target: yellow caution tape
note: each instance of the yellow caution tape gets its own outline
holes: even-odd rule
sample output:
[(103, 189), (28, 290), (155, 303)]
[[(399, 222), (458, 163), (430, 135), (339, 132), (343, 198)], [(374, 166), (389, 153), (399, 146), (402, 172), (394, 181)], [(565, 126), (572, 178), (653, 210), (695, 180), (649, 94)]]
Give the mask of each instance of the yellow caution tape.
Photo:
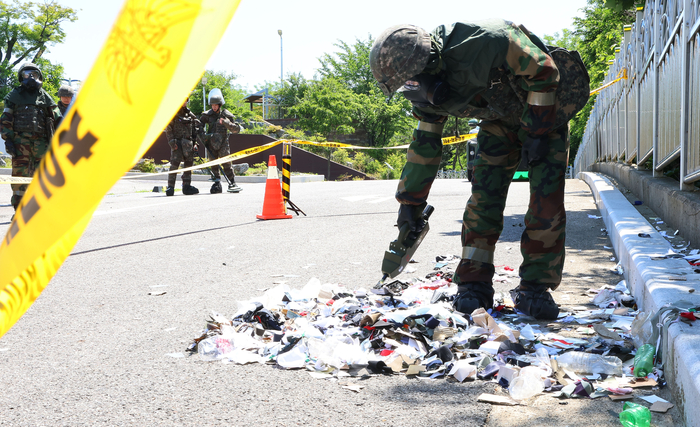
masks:
[[(226, 163), (253, 155), (271, 148), (283, 143), (294, 143), (302, 145), (311, 145), (332, 148), (355, 149), (407, 149), (410, 145), (406, 145), (387, 147), (374, 147), (358, 146), (336, 142), (320, 142), (301, 140), (277, 140), (261, 146), (248, 148), (221, 158), (197, 165), (172, 171), (153, 173), (138, 175), (124, 176), (123, 179), (141, 179), (148, 177), (168, 175), (172, 173), (179, 173), (201, 169)], [(443, 145), (448, 145), (460, 143), (475, 138), (477, 134), (469, 134), (456, 137), (452, 137), (442, 138)]]
[(125, 176), (121, 179), (138, 179), (148, 177), (166, 175), (201, 169), (230, 162), (242, 158), (267, 150), (284, 142), (281, 139), (261, 146), (248, 148), (221, 158), (217, 159), (201, 164), (186, 168), (178, 169), (171, 172), (148, 173), (143, 175), (137, 175)]
[(0, 184), (27, 184), (31, 183), (32, 179), (33, 178), (27, 177), (22, 177), (4, 176), (0, 176)]
[(0, 336), (4, 335), (26, 311), (36, 299), (68, 255), (84, 230), (103, 196), (146, 151), (174, 115), (199, 79), (206, 63), (228, 25), (240, 1), (190, 0), (186, 2), (155, 2), (148, 0), (127, 0), (78, 97), (59, 127), (22, 200), (16, 215), (0, 245)]
[(458, 137), (450, 137), (442, 138), (442, 141), (443, 145), (449, 145), (456, 144), (467, 141), (473, 139), (477, 137), (476, 133), (472, 134), (461, 135)]
[(604, 89), (619, 81), (623, 79), (628, 79), (627, 73), (627, 69), (626, 68), (622, 68), (618, 73), (615, 80), (612, 81), (590, 92), (591, 96), (598, 93)]

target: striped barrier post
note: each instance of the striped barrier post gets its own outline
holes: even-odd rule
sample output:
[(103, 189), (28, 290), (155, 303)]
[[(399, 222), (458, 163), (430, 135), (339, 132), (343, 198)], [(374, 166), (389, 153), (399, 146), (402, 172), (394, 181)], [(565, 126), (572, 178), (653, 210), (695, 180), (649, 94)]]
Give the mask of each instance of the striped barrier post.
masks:
[(291, 158), (292, 142), (283, 142), (283, 152), (282, 156), (283, 164), (282, 189), (283, 199), (287, 204), (289, 209), (295, 212), (298, 216), (300, 212), (306, 216), (304, 212), (290, 200), (291, 169)]
[(282, 190), (283, 197), (285, 201), (289, 200), (290, 193), (291, 171), (291, 143), (284, 142), (283, 147), (283, 152), (282, 156), (283, 164)]

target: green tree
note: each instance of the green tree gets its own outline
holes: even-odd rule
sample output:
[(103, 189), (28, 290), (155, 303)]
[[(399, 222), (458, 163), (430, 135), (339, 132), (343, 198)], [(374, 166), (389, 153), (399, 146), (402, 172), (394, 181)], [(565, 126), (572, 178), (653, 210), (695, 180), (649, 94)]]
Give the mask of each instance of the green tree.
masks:
[[(15, 0), (8, 2), (0, 0), (0, 97), (4, 97), (13, 87), (16, 79), (13, 69), (21, 63), (29, 61), (38, 63), (48, 48), (65, 40), (65, 34), (62, 25), (67, 22), (74, 22), (77, 18), (76, 10), (61, 6), (54, 0), (38, 2)], [(49, 64), (47, 60), (43, 65)]]
[(366, 131), (367, 137), (366, 145), (380, 147), (389, 145), (396, 135), (402, 135), (408, 138), (414, 124), (410, 116), (411, 104), (402, 96), (397, 95), (388, 101), (378, 88), (370, 68), (369, 55), (373, 41), (370, 35), (368, 40), (357, 39), (353, 45), (340, 41), (334, 45), (340, 50), (332, 54), (324, 54), (319, 60), (321, 65), (319, 72), (322, 76), (331, 77), (340, 82), (357, 96), (356, 99), (360, 106), (353, 114), (353, 125)]
[(304, 78), (300, 73), (296, 74), (289, 74), (289, 76), (283, 85), (273, 92), (274, 95), (282, 107), (288, 108), (298, 104), (305, 96), (312, 83)]
[(336, 79), (328, 77), (311, 85), (302, 100), (296, 105), (290, 109), (291, 113), (299, 117), (298, 124), (300, 128), (313, 133), (318, 133), (325, 136), (334, 135), (346, 135), (355, 132), (353, 125), (353, 118), (360, 107), (357, 96)]
[(546, 44), (550, 46), (555, 46), (564, 48), (568, 50), (579, 50), (580, 45), (581, 41), (581, 36), (575, 32), (569, 29), (563, 29), (561, 33), (555, 31), (554, 35), (545, 35), (543, 38)]
[(325, 53), (319, 60), (321, 66), (318, 70), (319, 74), (324, 77), (332, 77), (342, 82), (351, 90), (357, 94), (369, 94), (374, 87), (376, 87), (376, 83), (370, 68), (369, 55), (373, 41), (370, 35), (369, 39), (365, 41), (357, 39), (354, 45), (350, 45), (346, 42), (340, 41), (334, 45), (341, 50), (332, 54)]

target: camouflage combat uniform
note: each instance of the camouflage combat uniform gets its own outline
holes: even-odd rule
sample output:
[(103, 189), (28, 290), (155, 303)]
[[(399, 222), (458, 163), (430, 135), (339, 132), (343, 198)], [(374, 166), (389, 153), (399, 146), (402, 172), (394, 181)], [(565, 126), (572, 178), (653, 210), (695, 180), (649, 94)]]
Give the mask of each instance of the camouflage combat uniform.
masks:
[[(210, 160), (218, 159), (226, 156), (230, 154), (229, 136), (229, 131), (234, 134), (240, 132), (240, 125), (234, 122), (235, 119), (232, 113), (220, 106), (218, 113), (211, 109), (204, 112), (200, 118), (202, 125), (207, 125), (206, 135), (204, 139), (207, 147), (210, 153)], [(232, 184), (235, 180), (235, 176), (230, 162), (222, 164), (224, 172)], [(218, 167), (213, 167), (212, 171), (217, 181), (220, 180), (220, 172)], [(223, 124), (218, 121), (223, 118)]]
[[(180, 168), (180, 163), (184, 161), (183, 167), (187, 168), (192, 166), (194, 162), (194, 140), (199, 123), (195, 115), (184, 105), (172, 119), (165, 129), (167, 139), (171, 149), (170, 167), (169, 171), (174, 171)], [(191, 171), (187, 171), (182, 173), (182, 179), (183, 187), (191, 185)], [(175, 187), (177, 173), (168, 174), (168, 187)]]
[[(42, 158), (48, 149), (55, 126), (62, 118), (61, 114), (55, 102), (43, 88), (29, 89), (23, 86), (18, 86), (5, 97), (5, 107), (0, 120), (2, 124), (2, 137), (5, 141), (6, 148), (12, 157), (12, 176), (23, 177), (32, 177)], [(13, 194), (11, 200), (12, 207), (16, 210), (28, 186), (27, 184), (11, 184)]]
[[(59, 100), (57, 104), (59, 110), (62, 116), (65, 116), (65, 114), (69, 106), (69, 103), (68, 105)], [(58, 124), (57, 125), (58, 127)]]
[(508, 188), (521, 160), (523, 145), (529, 139), (543, 142), (536, 145), (538, 161), (530, 163), (530, 199), (521, 241), (521, 251), (524, 259), (520, 269), (521, 280), (555, 289), (562, 280), (565, 232), (564, 187), (569, 145), (567, 124), (555, 126), (556, 109), (553, 103), (538, 103), (538, 96), (555, 92), (559, 79), (559, 72), (551, 57), (544, 52), (544, 44), (524, 28), (503, 20), (492, 20), (477, 24), (457, 23), (451, 28), (441, 26), (433, 31), (432, 38), (440, 54), (432, 54), (426, 70), (437, 74), (451, 86), (450, 98), (439, 106), (414, 106), (414, 114), (420, 121), (410, 145), (396, 196), (401, 204), (419, 205), (425, 202), (439, 167), (442, 154), (442, 126), (448, 115), (481, 119), (472, 185), (472, 193), (463, 217), (462, 237), (463, 253), (455, 275), (455, 282), (492, 282), (495, 245), (503, 229), (503, 216)]

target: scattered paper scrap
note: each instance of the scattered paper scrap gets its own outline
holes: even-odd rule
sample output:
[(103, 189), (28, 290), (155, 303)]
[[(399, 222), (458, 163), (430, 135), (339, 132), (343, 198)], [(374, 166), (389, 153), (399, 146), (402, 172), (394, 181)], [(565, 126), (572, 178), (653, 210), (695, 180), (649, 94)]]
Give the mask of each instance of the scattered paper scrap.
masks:
[(665, 413), (670, 409), (674, 407), (673, 403), (668, 402), (664, 402), (656, 401), (658, 402), (654, 402), (650, 408), (650, 411), (660, 413)]
[(508, 396), (504, 396), (485, 393), (482, 393), (477, 399), (478, 402), (490, 403), (491, 404), (510, 406), (515, 406), (520, 404)]

